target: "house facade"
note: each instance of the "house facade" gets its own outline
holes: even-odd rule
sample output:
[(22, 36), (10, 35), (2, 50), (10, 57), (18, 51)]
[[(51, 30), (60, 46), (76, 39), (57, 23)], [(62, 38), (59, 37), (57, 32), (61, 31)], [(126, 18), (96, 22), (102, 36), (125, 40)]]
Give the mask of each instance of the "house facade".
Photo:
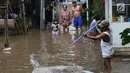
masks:
[(110, 26), (112, 30), (113, 38), (113, 46), (115, 47), (130, 47), (130, 44), (128, 44), (124, 46), (122, 46), (121, 42), (122, 43), (120, 32), (121, 33), (124, 29), (129, 28), (130, 28), (130, 0), (105, 0), (105, 13), (106, 21), (107, 19), (110, 23)]

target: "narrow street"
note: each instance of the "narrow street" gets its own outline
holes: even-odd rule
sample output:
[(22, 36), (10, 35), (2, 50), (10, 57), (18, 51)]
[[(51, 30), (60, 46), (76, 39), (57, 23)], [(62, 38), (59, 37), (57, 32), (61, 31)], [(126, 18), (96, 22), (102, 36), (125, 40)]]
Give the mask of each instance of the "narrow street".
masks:
[[(79, 34), (75, 34), (71, 32), (69, 33), (61, 33), (61, 35), (57, 36), (53, 36), (51, 33), (51, 31), (44, 31), (34, 30), (30, 30), (27, 35), (22, 36), (14, 35), (10, 35), (10, 45), (12, 49), (9, 51), (0, 51), (0, 73), (41, 73), (35, 69), (44, 67), (61, 66), (79, 66), (83, 67), (83, 70), (88, 71), (90, 71), (96, 73), (102, 73), (103, 69), (103, 58), (102, 60), (99, 44), (100, 44), (98, 40), (94, 42), (95, 41), (85, 38), (83, 38), (74, 45), (64, 53), (60, 53), (58, 54), (59, 51), (64, 49), (76, 39), (81, 35)], [(122, 58), (114, 58), (112, 62), (113, 72), (111, 73), (130, 73), (130, 65), (128, 61), (126, 61), (122, 62)], [(0, 41), (1, 39), (0, 45), (2, 48), (4, 41), (4, 36), (0, 36)]]

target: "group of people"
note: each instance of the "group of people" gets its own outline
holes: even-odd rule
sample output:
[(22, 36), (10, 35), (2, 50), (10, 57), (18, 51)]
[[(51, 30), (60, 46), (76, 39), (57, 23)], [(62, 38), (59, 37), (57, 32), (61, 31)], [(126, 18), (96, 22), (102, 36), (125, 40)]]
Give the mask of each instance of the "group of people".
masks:
[(69, 25), (72, 24), (73, 21), (74, 26), (76, 29), (77, 32), (79, 27), (82, 29), (83, 22), (82, 15), (82, 7), (75, 2), (77, 1), (73, 1), (72, 4), (72, 9), (71, 7), (72, 12), (67, 9), (67, 5), (63, 5), (63, 9), (61, 10), (60, 17), (60, 23), (63, 27), (63, 31), (65, 31), (65, 29), (69, 30)]
[[(114, 53), (113, 47), (112, 44), (112, 36), (111, 31), (109, 27), (109, 22), (106, 21), (104, 17), (99, 16), (95, 16), (92, 22), (91, 23), (89, 34), (84, 34), (85, 37), (92, 39), (101, 39), (101, 45), (100, 43), (101, 48), (102, 56), (104, 60), (104, 66), (107, 72), (107, 73), (111, 73), (111, 58)], [(72, 9), (71, 7), (72, 12), (71, 13), (68, 9), (67, 11), (67, 7), (68, 6), (64, 5), (62, 10), (60, 14), (60, 25), (61, 23), (63, 27), (63, 31), (65, 31), (65, 29), (69, 30), (69, 25), (72, 24), (72, 20), (74, 25), (74, 26), (76, 29), (77, 32), (79, 27), (82, 31), (83, 22), (82, 13), (82, 7), (78, 5), (77, 4), (75, 0), (73, 3), (72, 1)], [(96, 32), (98, 33), (95, 33)]]

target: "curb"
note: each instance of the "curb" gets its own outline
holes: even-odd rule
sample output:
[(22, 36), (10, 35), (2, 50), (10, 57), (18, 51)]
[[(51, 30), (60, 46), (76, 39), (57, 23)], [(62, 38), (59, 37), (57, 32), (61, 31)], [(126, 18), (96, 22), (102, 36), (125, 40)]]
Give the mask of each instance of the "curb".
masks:
[(130, 56), (130, 48), (117, 48), (113, 50), (115, 51), (114, 55), (117, 56)]

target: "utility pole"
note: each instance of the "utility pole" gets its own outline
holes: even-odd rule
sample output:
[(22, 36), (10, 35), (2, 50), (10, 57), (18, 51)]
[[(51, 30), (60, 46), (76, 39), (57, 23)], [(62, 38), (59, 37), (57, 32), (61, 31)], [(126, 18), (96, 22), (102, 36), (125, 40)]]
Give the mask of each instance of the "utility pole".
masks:
[(22, 5), (23, 17), (23, 21), (25, 27), (26, 25), (26, 21), (25, 10), (24, 0), (22, 0)]
[(9, 0), (7, 0), (6, 3), (5, 16), (5, 48), (2, 49), (5, 50), (11, 50), (11, 48), (9, 46), (9, 42), (8, 37), (9, 39), (8, 28), (8, 14), (9, 6), (8, 8)]
[(45, 29), (45, 0), (41, 0), (40, 4), (41, 2), (40, 11), (40, 29)]
[(22, 5), (21, 3), (22, 7), (22, 10), (21, 8), (22, 12), (21, 10), (23, 17), (22, 15), (24, 27), (23, 31), (24, 29), (24, 33), (26, 33), (28, 28), (28, 25), (26, 23), (26, 19), (25, 6), (25, 0), (22, 0)]
[[(89, 4), (88, 1), (89, 0), (86, 0), (86, 8), (88, 9), (89, 8), (88, 5), (89, 7), (88, 3)], [(89, 15), (88, 10), (87, 13), (86, 12), (87, 16), (87, 22), (89, 19)]]

